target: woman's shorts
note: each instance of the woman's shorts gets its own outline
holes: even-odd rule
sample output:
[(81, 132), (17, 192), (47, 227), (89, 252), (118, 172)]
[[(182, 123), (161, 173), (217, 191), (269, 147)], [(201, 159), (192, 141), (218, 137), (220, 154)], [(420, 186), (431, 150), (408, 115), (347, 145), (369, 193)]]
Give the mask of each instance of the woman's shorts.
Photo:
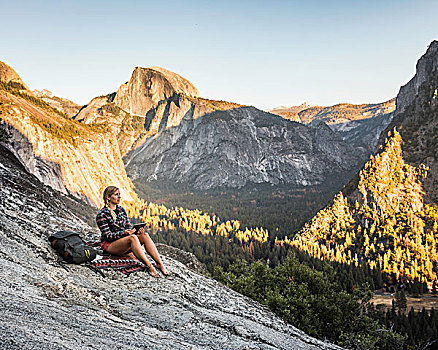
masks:
[(104, 241), (102, 243), (101, 241), (101, 245), (100, 243), (102, 249), (105, 251), (108, 251), (106, 250), (110, 247), (109, 246), (114, 242)]

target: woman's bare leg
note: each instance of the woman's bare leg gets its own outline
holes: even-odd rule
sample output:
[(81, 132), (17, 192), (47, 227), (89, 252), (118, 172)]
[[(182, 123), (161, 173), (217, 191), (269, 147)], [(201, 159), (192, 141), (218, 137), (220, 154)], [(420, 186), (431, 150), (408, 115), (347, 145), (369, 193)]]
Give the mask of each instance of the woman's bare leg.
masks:
[(154, 278), (159, 276), (157, 272), (150, 262), (147, 258), (145, 253), (141, 245), (140, 239), (135, 235), (130, 235), (132, 236), (127, 236), (119, 239), (115, 241), (108, 247), (107, 251), (112, 254), (118, 255), (122, 255), (128, 252), (132, 251), (136, 257), (148, 267), (150, 273)]
[(144, 245), (147, 252), (153, 259), (157, 264), (158, 269), (165, 275), (168, 275), (168, 272), (163, 263), (160, 257), (156, 247), (154, 243), (150, 237), (148, 233), (145, 232), (137, 234), (137, 236), (142, 244)]

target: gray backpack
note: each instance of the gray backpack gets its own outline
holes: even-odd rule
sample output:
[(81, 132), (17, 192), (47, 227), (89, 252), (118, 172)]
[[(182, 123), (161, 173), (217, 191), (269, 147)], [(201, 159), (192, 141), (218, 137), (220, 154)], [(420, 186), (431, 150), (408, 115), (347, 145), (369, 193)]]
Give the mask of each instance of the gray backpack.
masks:
[(48, 240), (56, 251), (60, 258), (58, 260), (63, 260), (68, 263), (80, 264), (86, 262), (93, 261), (96, 257), (96, 251), (84, 242), (79, 233), (72, 231), (59, 231), (53, 235), (49, 236)]

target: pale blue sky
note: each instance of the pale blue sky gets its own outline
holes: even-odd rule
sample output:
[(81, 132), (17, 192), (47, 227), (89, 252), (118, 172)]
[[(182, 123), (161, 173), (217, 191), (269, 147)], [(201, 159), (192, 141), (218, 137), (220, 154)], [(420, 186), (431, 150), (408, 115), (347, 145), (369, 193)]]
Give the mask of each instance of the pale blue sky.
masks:
[(161, 66), (182, 75), (195, 85), (203, 97), (237, 102), (262, 108), (297, 105), (306, 100), (318, 105), (332, 105), (340, 102), (363, 103), (384, 101), (396, 96), (399, 88), (413, 76), (416, 62), (431, 41), (438, 38), (438, 1), (283, 1), (279, 0), (263, 1), (196, 1), (192, 0), (178, 1), (61, 1), (0, 1), (0, 59), (13, 67), (31, 89), (49, 89), (59, 96), (84, 104), (96, 96), (116, 91), (120, 84), (128, 81), (135, 66)]

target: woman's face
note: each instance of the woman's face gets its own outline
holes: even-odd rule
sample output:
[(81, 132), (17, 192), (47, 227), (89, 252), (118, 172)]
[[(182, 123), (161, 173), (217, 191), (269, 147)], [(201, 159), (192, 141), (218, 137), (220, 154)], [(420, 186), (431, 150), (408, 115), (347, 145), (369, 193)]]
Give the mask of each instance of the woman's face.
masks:
[(118, 190), (116, 190), (112, 195), (108, 197), (110, 203), (116, 205), (116, 204), (120, 204), (120, 198), (121, 200), (120, 191)]

